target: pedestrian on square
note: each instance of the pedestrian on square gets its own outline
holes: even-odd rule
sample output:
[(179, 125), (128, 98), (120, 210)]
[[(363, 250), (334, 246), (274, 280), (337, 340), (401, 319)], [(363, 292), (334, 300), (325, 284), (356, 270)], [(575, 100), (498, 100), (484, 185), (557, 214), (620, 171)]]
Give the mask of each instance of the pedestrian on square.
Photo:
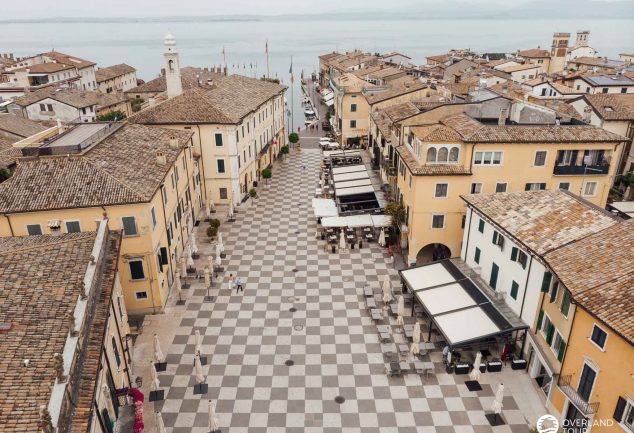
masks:
[(233, 290), (235, 282), (235, 276), (234, 278), (233, 274), (230, 274), (228, 278), (230, 286), (230, 290)]
[(238, 277), (236, 280), (235, 284), (236, 288), (236, 294), (240, 291), (242, 291), (244, 294), (244, 289), (242, 280)]

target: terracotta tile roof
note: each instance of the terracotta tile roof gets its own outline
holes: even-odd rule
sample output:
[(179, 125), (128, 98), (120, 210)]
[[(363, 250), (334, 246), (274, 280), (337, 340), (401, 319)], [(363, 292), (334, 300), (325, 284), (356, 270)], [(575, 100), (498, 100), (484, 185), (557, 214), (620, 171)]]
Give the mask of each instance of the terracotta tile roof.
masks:
[[(217, 73), (204, 68), (188, 67), (183, 67), (181, 70), (181, 79), (183, 90), (201, 87), (208, 87), (207, 80), (215, 80), (225, 75)], [(161, 93), (166, 91), (166, 83), (165, 74), (158, 77), (136, 87), (128, 90), (124, 93), (130, 94), (149, 93)]]
[(4, 131), (13, 135), (25, 138), (47, 129), (46, 126), (38, 122), (17, 116), (10, 114), (0, 114), (0, 131)]
[[(146, 202), (150, 201), (176, 160), (181, 150), (170, 147), (169, 137), (174, 135), (182, 146), (188, 143), (194, 133), (127, 124), (91, 148), (84, 154), (68, 157), (42, 157), (31, 160), (20, 160), (11, 178), (0, 184), (0, 208), (2, 212), (13, 213), (33, 211)], [(166, 155), (166, 165), (159, 165), (155, 155), (159, 149)]]
[[(76, 304), (97, 234), (85, 232), (55, 236), (34, 236), (11, 238), (0, 238), (0, 322), (13, 323), (11, 331), (1, 333), (0, 344), (0, 392), (2, 396), (2, 409), (0, 413), (0, 430), (5, 433), (38, 432), (39, 406), (48, 403), (55, 376), (53, 365), (53, 353), (62, 353), (68, 333), (66, 315)], [(30, 366), (26, 368), (22, 362), (26, 359), (30, 360)]]
[(465, 195), (461, 196), (463, 200), (504, 230), (539, 256), (543, 256), (549, 252), (601, 230), (617, 223), (618, 219), (614, 217), (608, 212), (566, 191), (560, 190), (541, 190), (505, 193)]
[(53, 60), (58, 63), (63, 63), (74, 66), (80, 69), (91, 66), (97, 63), (90, 61), (56, 51), (52, 51), (50, 52), (45, 52), (40, 55), (45, 56)]
[(472, 83), (468, 82), (461, 82), (457, 83), (453, 82), (438, 84), (439, 89), (441, 87), (447, 89), (452, 95), (461, 96), (463, 97), (468, 95), (470, 90), (472, 90), (478, 86)]
[(43, 63), (39, 64), (36, 64), (29, 66), (24, 67), (13, 70), (13, 72), (19, 71), (19, 72), (28, 70), (29, 73), (33, 73), (46, 74), (58, 72), (71, 69), (75, 69), (76, 66), (72, 65), (57, 63)]
[(498, 69), (504, 72), (509, 73), (532, 69), (540, 68), (543, 66), (529, 63), (524, 64), (516, 65), (502, 68)]
[(442, 118), (440, 122), (456, 130), (461, 136), (463, 142), (514, 143), (544, 143), (567, 142), (608, 142), (612, 143), (626, 141), (628, 139), (600, 128), (588, 125), (495, 125), (483, 124), (463, 113)]
[(370, 105), (385, 101), (393, 98), (427, 88), (429, 88), (429, 86), (418, 79), (407, 76), (401, 79), (395, 80), (389, 83), (389, 90), (381, 91), (368, 90), (368, 93), (363, 94)]
[(258, 109), (263, 104), (272, 98), (284, 92), (288, 88), (286, 86), (238, 75), (217, 78), (211, 88), (199, 88), (191, 89), (178, 96), (144, 110), (131, 117), (130, 121), (137, 123), (151, 124), (192, 123), (207, 123), (236, 124), (241, 122), (244, 117)]
[(136, 72), (136, 69), (126, 64), (119, 64), (103, 68), (99, 68), (95, 73), (97, 83), (103, 82), (123, 75)]
[(435, 124), (433, 125), (413, 127), (411, 130), (419, 140), (423, 141), (440, 142), (452, 142), (461, 141), (462, 137), (460, 134), (453, 129), (441, 124)]
[(406, 146), (400, 145), (402, 146), (396, 146), (395, 149), (414, 176), (441, 175), (467, 175), (472, 173), (468, 169), (459, 164), (434, 164), (426, 165), (420, 164), (416, 158)]
[(547, 262), (559, 279), (570, 291), (575, 302), (613, 329), (632, 344), (634, 344), (634, 266), (634, 218), (605, 228), (605, 229), (554, 251), (546, 255)]
[(324, 61), (328, 61), (339, 56), (341, 56), (341, 54), (336, 52), (331, 52), (333, 53), (330, 53), (322, 55), (319, 56), (319, 59)]
[(487, 89), (491, 91), (505, 97), (512, 97), (518, 99), (523, 99), (524, 95), (531, 93), (521, 85), (510, 81), (507, 82), (496, 84)]
[(87, 91), (76, 89), (58, 89), (49, 87), (28, 93), (24, 97), (16, 98), (14, 102), (22, 107), (26, 107), (47, 98), (50, 98), (76, 108), (82, 108), (91, 106), (104, 107), (108, 107), (128, 100), (122, 93), (113, 93), (107, 94), (95, 91)]
[(21, 156), (21, 151), (17, 148), (13, 147), (13, 144), (18, 140), (7, 138), (9, 137), (0, 136), (0, 168), (6, 168), (11, 166), (15, 164), (17, 157)]
[(387, 140), (390, 139), (389, 127), (398, 122), (404, 119), (439, 106), (447, 104), (446, 102), (432, 101), (428, 101), (414, 101), (402, 103), (390, 106), (383, 109), (373, 111), (371, 115), (376, 125)]
[(444, 63), (449, 60), (452, 56), (449, 54), (443, 54), (439, 55), (427, 56), (426, 59), (435, 62)]
[(607, 120), (612, 120), (616, 121), (620, 120), (625, 121), (630, 121), (634, 120), (634, 94), (611, 94), (599, 94), (585, 95), (583, 98), (595, 111), (600, 118)]
[(531, 99), (531, 103), (544, 106), (551, 109), (557, 113), (565, 116), (569, 116), (576, 119), (581, 120), (582, 116), (578, 113), (574, 107), (568, 103), (569, 99), (557, 98), (536, 98), (532, 100)]
[(550, 57), (550, 51), (537, 48), (533, 48), (535, 49), (529, 49), (520, 51), (519, 50), (517, 54), (522, 57), (531, 58), (541, 58)]

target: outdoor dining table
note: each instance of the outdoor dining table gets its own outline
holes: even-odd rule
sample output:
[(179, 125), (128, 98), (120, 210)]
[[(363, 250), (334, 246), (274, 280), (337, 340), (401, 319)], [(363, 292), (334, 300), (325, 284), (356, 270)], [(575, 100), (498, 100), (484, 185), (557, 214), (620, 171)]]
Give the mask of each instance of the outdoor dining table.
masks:
[(377, 329), (379, 333), (385, 333), (389, 334), (391, 331), (391, 327), (388, 325), (377, 325)]
[(401, 371), (402, 375), (404, 373), (408, 373), (410, 369), (410, 365), (409, 363), (405, 361), (401, 361), (399, 364)]
[(385, 343), (381, 344), (381, 349), (382, 353), (389, 357), (396, 355), (396, 345), (393, 343)]
[(421, 374), (424, 373), (428, 376), (431, 371), (432, 373), (435, 369), (434, 363), (432, 362), (414, 361), (414, 367), (417, 373)]
[(381, 310), (379, 309), (372, 309), (370, 311), (372, 319), (378, 321), (382, 321), (383, 319), (383, 315)]
[(394, 303), (390, 304), (390, 309), (392, 314), (394, 315), (398, 315), (398, 307), (397, 303)]
[(366, 305), (368, 309), (376, 309), (377, 305), (376, 303), (376, 299), (373, 297), (369, 297), (367, 298), (366, 299)]
[(407, 324), (403, 326), (405, 336), (409, 339), (412, 339), (413, 335), (413, 333), (414, 325), (408, 324)]
[(372, 288), (367, 286), (365, 287), (364, 288), (364, 296), (366, 297), (370, 297), (374, 296), (374, 293)]
[(419, 347), (421, 351), (421, 353), (425, 354), (429, 351), (431, 351), (435, 349), (435, 344), (430, 342), (421, 342), (419, 345)]

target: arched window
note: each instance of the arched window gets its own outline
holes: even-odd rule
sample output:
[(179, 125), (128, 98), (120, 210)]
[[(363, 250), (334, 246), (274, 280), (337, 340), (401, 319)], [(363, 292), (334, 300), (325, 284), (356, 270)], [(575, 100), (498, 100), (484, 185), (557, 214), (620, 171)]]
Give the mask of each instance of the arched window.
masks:
[(448, 151), (446, 147), (441, 147), (438, 151), (438, 155), (437, 162), (447, 162), (448, 156)]
[(452, 147), (449, 153), (449, 162), (456, 162), (458, 161), (459, 151), (458, 147)]
[(171, 73), (172, 72), (174, 71), (174, 64), (173, 60), (169, 60), (168, 62), (168, 66)]
[(427, 156), (426, 161), (429, 162), (436, 162), (436, 158), (437, 152), (435, 148), (431, 147), (432, 148), (429, 148), (427, 152)]

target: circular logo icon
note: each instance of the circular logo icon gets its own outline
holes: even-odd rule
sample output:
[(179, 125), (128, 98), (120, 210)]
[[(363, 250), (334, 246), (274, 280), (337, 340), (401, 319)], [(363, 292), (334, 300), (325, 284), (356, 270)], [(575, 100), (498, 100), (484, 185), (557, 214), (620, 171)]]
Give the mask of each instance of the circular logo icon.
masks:
[(537, 421), (536, 428), (539, 433), (557, 433), (559, 426), (559, 422), (555, 416), (548, 414), (541, 416)]

